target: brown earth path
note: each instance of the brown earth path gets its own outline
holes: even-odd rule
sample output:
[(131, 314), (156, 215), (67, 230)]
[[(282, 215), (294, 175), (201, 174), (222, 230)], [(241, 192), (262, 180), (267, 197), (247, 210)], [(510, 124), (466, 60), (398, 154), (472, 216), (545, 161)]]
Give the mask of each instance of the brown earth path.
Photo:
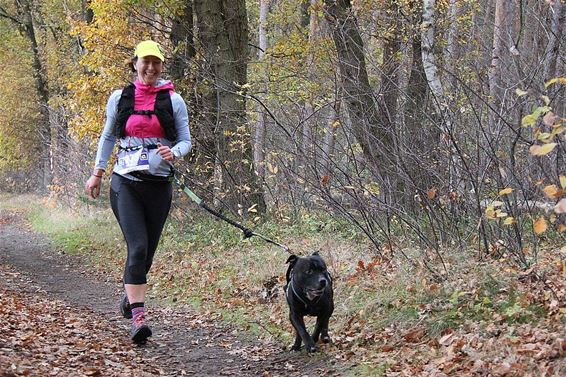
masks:
[(282, 345), (261, 343), (251, 335), (217, 322), (211, 321), (187, 307), (170, 308), (149, 304), (149, 315), (155, 336), (144, 346), (134, 346), (128, 339), (129, 321), (119, 315), (117, 305), (121, 291), (120, 283), (84, 266), (80, 256), (69, 256), (56, 251), (46, 238), (32, 231), (19, 214), (0, 209), (0, 376), (257, 376), (347, 376), (346, 368), (338, 364), (331, 356), (320, 353), (313, 356), (283, 350)]

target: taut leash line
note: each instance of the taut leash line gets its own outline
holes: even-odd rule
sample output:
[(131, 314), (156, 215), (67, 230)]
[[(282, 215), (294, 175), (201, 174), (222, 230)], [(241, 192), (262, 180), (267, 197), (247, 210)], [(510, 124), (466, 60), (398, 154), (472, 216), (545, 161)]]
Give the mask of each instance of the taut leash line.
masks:
[(243, 240), (249, 238), (253, 236), (257, 236), (267, 242), (275, 245), (280, 247), (288, 253), (292, 254), (289, 248), (285, 245), (277, 242), (251, 230), (218, 212), (207, 205), (204, 200), (199, 197), (182, 182), (175, 173), (174, 177), (175, 183), (180, 186), (184, 193), (194, 202), (200, 207), (204, 209), (216, 217), (219, 218), (233, 226), (241, 230), (244, 234)]

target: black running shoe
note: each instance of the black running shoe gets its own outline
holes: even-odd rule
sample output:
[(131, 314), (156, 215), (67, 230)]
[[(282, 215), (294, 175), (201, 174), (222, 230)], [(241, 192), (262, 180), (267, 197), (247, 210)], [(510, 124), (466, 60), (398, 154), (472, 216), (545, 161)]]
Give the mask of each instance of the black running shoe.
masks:
[(128, 298), (126, 294), (124, 294), (120, 302), (120, 311), (123, 317), (127, 319), (131, 319), (132, 317), (132, 312)]
[(148, 337), (152, 336), (152, 332), (145, 319), (145, 317), (143, 314), (136, 317), (136, 318), (132, 323), (131, 334), (131, 338), (134, 343), (141, 344), (145, 343)]

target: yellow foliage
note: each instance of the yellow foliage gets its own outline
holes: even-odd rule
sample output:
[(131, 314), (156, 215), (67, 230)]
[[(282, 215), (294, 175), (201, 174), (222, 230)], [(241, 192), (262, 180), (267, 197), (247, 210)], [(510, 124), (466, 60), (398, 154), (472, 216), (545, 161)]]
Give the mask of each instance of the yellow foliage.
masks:
[(517, 222), (516, 221), (513, 217), (507, 217), (503, 222), (504, 225), (511, 225)]
[(558, 193), (558, 189), (556, 185), (549, 185), (545, 187), (544, 186), (543, 191), (547, 197), (551, 199), (555, 199), (556, 198)]
[(566, 77), (557, 77), (550, 80), (545, 83), (545, 87), (548, 87), (556, 83), (560, 83), (566, 85)]
[(540, 217), (534, 222), (533, 226), (534, 232), (537, 234), (541, 234), (545, 232), (547, 230), (548, 226), (546, 221), (544, 217)]
[(529, 149), (529, 150), (532, 155), (539, 156), (543, 156), (549, 153), (556, 147), (557, 143), (547, 143), (549, 144), (537, 145), (532, 145)]
[(36, 129), (39, 114), (39, 110), (33, 77), (28, 68), (31, 64), (31, 55), (24, 37), (8, 25), (4, 30), (5, 24), (0, 24), (0, 30), (2, 34), (0, 41), (0, 59), (3, 63), (0, 79), (0, 85), (3, 89), (0, 94), (0, 169), (17, 167), (22, 168), (27, 166), (33, 162), (34, 152), (39, 146), (40, 142)]
[[(143, 39), (152, 38), (162, 42), (152, 34), (157, 33), (156, 29), (149, 28), (147, 24), (135, 20), (132, 16), (130, 0), (91, 0), (90, 5), (95, 14), (94, 22), (90, 25), (83, 21), (73, 22), (72, 34), (81, 38), (85, 51), (80, 60), (80, 64), (83, 68), (70, 77), (67, 83), (67, 88), (71, 92), (70, 101), (71, 112), (77, 115), (71, 120), (69, 127), (74, 136), (81, 139), (88, 136), (92, 138), (99, 134), (103, 126), (106, 101), (111, 92), (122, 87), (134, 78), (125, 64), (132, 56), (132, 52), (136, 43)], [(143, 8), (138, 4), (135, 9), (143, 13)]]
[(501, 196), (509, 194), (513, 192), (513, 189), (511, 188), (506, 188), (504, 189), (503, 189), (499, 191), (499, 195)]

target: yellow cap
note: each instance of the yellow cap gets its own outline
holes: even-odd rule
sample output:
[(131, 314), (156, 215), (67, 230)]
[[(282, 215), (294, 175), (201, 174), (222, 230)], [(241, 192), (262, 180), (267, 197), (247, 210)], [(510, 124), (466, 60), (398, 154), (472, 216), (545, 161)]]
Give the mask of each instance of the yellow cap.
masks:
[(164, 56), (158, 43), (150, 40), (146, 40), (141, 42), (136, 46), (134, 56), (141, 58), (148, 56), (154, 56), (158, 58), (162, 61), (165, 61)]

